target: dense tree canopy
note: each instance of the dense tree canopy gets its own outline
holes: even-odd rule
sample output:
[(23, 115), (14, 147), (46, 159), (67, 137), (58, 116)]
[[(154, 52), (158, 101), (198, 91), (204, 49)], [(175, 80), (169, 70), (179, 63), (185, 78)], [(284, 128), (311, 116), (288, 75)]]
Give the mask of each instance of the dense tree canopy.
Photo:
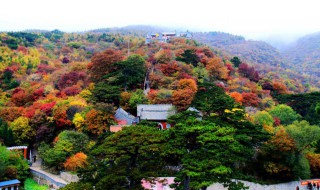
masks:
[(237, 140), (235, 137), (235, 128), (231, 127), (223, 127), (207, 121), (199, 121), (195, 118), (189, 117), (186, 121), (176, 124), (174, 128), (170, 130), (169, 143), (169, 153), (174, 155), (172, 157), (172, 162), (176, 162), (181, 168), (176, 175), (177, 177), (176, 182), (179, 187), (178, 189), (205, 189), (213, 183), (217, 182), (224, 183), (230, 183), (232, 178), (232, 174), (235, 169), (233, 164), (241, 160), (239, 156), (244, 148)]
[(28, 176), (28, 171), (29, 167), (27, 161), (23, 159), (22, 154), (15, 152), (7, 150), (7, 148), (3, 146), (0, 146), (0, 181), (10, 180), (14, 179), (18, 179), (22, 181), (26, 179)]
[(194, 99), (191, 105), (202, 111), (206, 116), (210, 116), (212, 114), (216, 114), (221, 115), (224, 113), (225, 109), (230, 109), (234, 108), (234, 102), (232, 98), (226, 95), (222, 88), (219, 87), (214, 84), (206, 83), (202, 83), (204, 84), (199, 84), (198, 89), (199, 89), (194, 98)]
[(91, 61), (92, 61), (90, 65), (88, 66), (89, 72), (91, 75), (91, 79), (96, 82), (101, 80), (103, 76), (112, 72), (116, 71), (116, 67), (114, 64), (118, 62), (122, 61), (123, 57), (120, 51), (116, 51), (111, 49), (108, 49), (103, 52), (99, 53), (98, 53), (92, 57)]
[(300, 115), (295, 112), (292, 108), (286, 105), (280, 104), (270, 110), (269, 113), (271, 115), (275, 118), (281, 119), (280, 120), (281, 124), (286, 125), (290, 124), (294, 121), (300, 118)]
[[(148, 178), (154, 176), (160, 176), (161, 172), (164, 168), (162, 155), (165, 141), (164, 131), (160, 131), (153, 127), (141, 126), (137, 126), (135, 127), (126, 127), (121, 131), (108, 137), (104, 140), (103, 144), (94, 149), (92, 153), (95, 156), (90, 164), (92, 169), (97, 171), (97, 176), (93, 175), (92, 170), (87, 171), (90, 176), (85, 177), (91, 179), (88, 181), (96, 183), (96, 189), (142, 189), (141, 184), (141, 180), (144, 178)], [(98, 163), (96, 159), (100, 160)]]
[[(192, 39), (171, 37), (166, 43), (155, 41), (146, 44), (140, 31), (102, 29), (83, 33), (66, 33), (56, 30), (49, 32), (26, 32), (0, 33), (0, 119), (0, 143), (7, 146), (24, 145), (37, 149), (44, 165), (52, 171), (71, 170), (78, 173), (81, 178), (80, 183), (69, 184), (66, 189), (90, 189), (94, 186), (99, 189), (141, 189), (140, 183), (142, 178), (165, 176), (176, 176), (177, 188), (204, 189), (214, 182), (225, 182), (229, 189), (244, 188), (229, 182), (232, 179), (282, 181), (317, 176), (319, 168), (320, 141), (317, 137), (319, 121), (319, 92), (320, 83), (316, 80), (298, 74), (289, 69), (285, 70), (279, 67), (268, 66), (268, 61), (263, 64), (243, 63), (237, 56), (242, 59), (241, 52), (234, 55), (226, 52), (218, 46), (208, 47)], [(131, 114), (136, 116), (136, 104), (173, 104), (178, 112), (168, 122), (172, 127), (166, 131), (158, 131), (157, 122), (142, 122), (144, 126), (128, 126), (118, 133), (110, 132), (112, 124), (118, 127), (124, 122), (115, 119), (114, 114), (119, 106)], [(238, 42), (232, 49), (246, 41), (240, 37), (229, 39), (218, 33), (209, 33), (209, 40), (213, 38), (224, 44)], [(19, 163), (15, 163), (3, 174), (15, 177)], [(271, 60), (257, 55), (262, 49), (248, 53), (259, 60)], [(198, 112), (184, 111), (193, 106)]]
[[(128, 88), (130, 90), (134, 88), (141, 87), (141, 83), (142, 85), (144, 80), (146, 70), (145, 66), (145, 62), (143, 58), (139, 55), (130, 55), (125, 61), (119, 62), (115, 64), (116, 70), (115, 72), (108, 75), (106, 76), (116, 78), (115, 82), (110, 82), (119, 85), (125, 89), (126, 92)], [(111, 80), (113, 79), (108, 78), (107, 79), (107, 80)]]

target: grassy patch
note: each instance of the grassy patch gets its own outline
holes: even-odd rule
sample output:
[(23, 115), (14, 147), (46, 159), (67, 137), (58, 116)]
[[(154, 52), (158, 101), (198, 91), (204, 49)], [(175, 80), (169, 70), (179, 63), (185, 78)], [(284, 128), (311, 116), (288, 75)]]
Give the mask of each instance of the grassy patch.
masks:
[(30, 178), (26, 179), (24, 187), (25, 190), (48, 190), (48, 187), (44, 185), (38, 185), (37, 182)]

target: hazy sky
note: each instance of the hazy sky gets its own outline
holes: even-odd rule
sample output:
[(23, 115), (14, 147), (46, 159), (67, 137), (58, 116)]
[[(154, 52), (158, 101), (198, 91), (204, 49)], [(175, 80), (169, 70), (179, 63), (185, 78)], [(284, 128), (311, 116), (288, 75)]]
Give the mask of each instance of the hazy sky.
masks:
[(320, 0), (227, 0), (198, 0), (194, 1), (188, 0), (111, 0), (16, 0), (2, 0), (0, 4), (0, 31), (14, 31), (28, 29), (59, 29), (65, 31), (81, 31), (98, 28), (104, 28), (108, 27), (144, 24), (166, 26), (176, 28), (186, 28), (192, 31), (197, 31), (201, 30), (210, 31), (221, 31), (241, 35), (253, 39), (262, 39), (272, 35), (288, 37), (320, 31), (320, 16), (319, 12)]

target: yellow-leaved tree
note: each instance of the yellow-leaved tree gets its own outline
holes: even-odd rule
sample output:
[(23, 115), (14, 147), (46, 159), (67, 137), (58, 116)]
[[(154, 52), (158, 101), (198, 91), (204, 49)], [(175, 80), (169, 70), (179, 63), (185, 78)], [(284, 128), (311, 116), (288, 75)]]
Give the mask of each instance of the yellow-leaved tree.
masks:
[(36, 133), (29, 124), (29, 119), (26, 117), (21, 116), (16, 119), (10, 124), (10, 128), (11, 128), (13, 133), (16, 138), (16, 143), (19, 144), (26, 144), (34, 137)]

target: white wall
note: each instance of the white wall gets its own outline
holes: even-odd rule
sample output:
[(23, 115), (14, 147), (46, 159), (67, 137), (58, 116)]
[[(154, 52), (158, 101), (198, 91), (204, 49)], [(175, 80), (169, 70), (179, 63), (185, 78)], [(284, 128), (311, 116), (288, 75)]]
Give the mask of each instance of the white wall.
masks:
[[(298, 185), (300, 188), (300, 190), (306, 189), (306, 186), (301, 186), (299, 181), (296, 181), (285, 183), (270, 185), (262, 185), (255, 183), (243, 181), (240, 182), (242, 182), (247, 186), (249, 187), (249, 190), (295, 190)], [(228, 189), (223, 187), (223, 185), (219, 184), (214, 184), (207, 188), (209, 189), (206, 190), (228, 190)]]

